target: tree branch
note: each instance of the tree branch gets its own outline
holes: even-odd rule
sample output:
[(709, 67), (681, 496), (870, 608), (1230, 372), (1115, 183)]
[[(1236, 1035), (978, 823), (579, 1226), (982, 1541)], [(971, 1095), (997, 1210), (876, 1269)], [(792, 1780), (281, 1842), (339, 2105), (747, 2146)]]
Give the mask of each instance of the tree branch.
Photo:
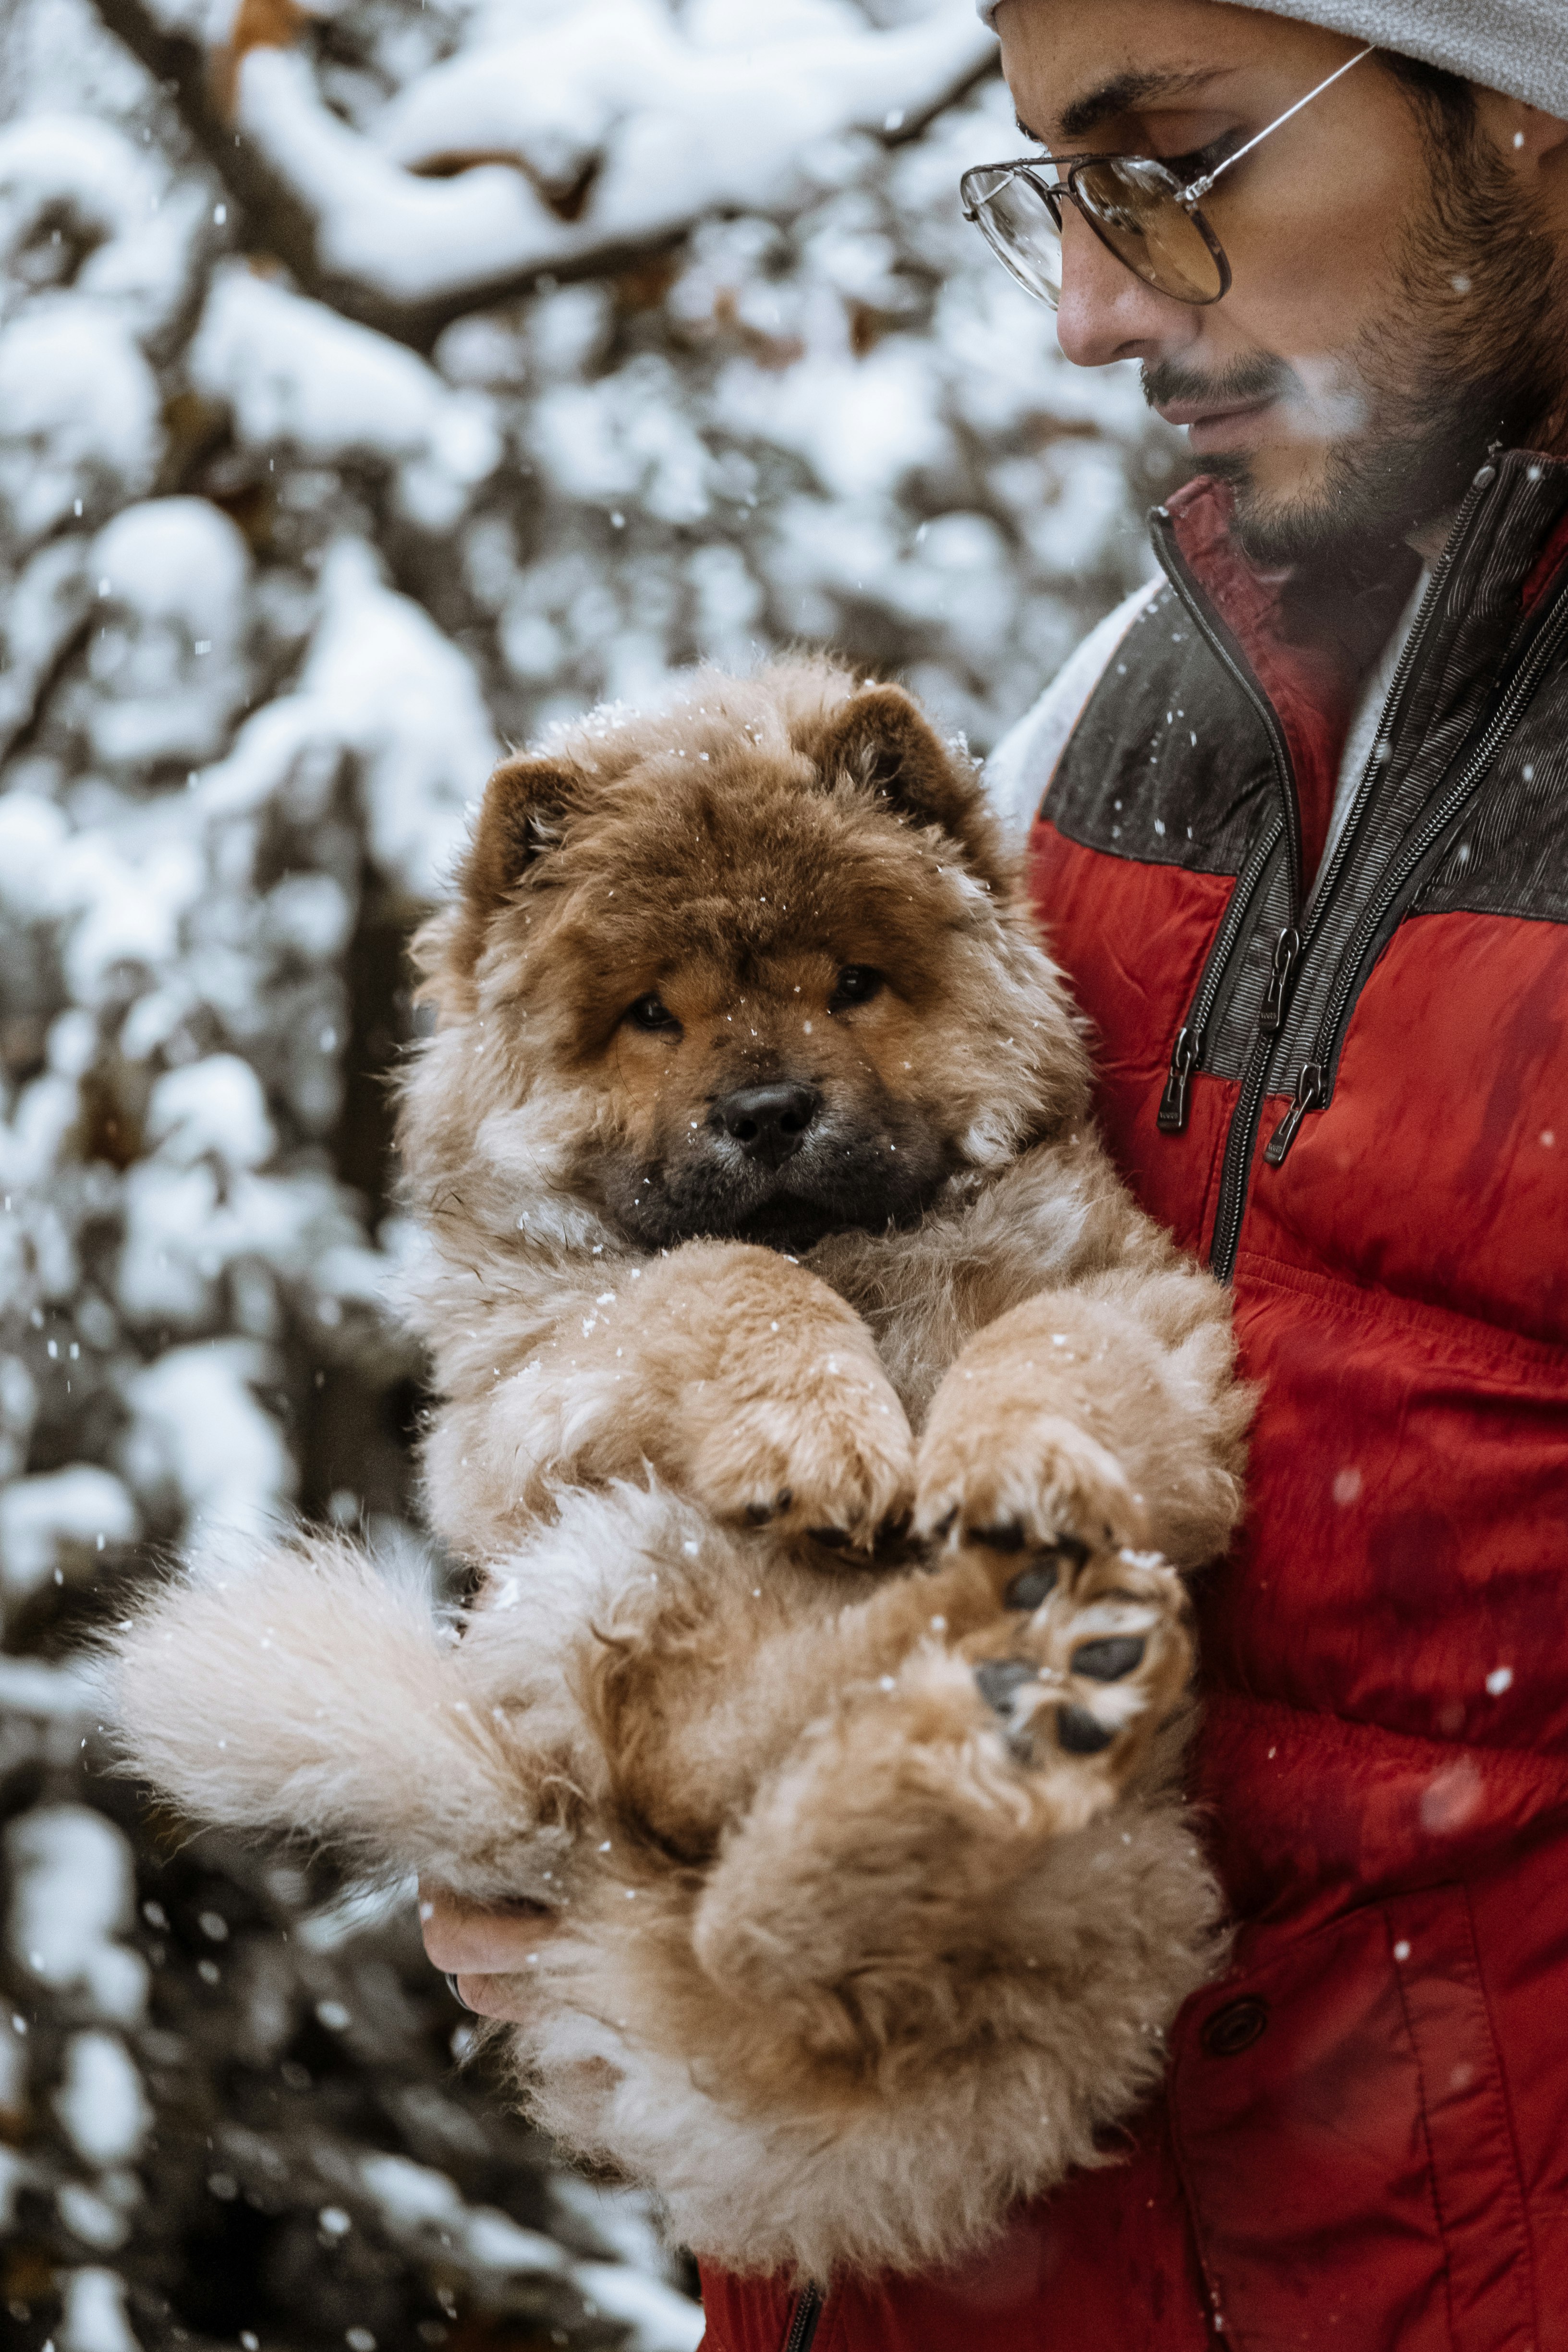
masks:
[[(283, 261), (301, 289), (347, 316), (425, 352), (449, 321), (539, 286), (610, 275), (677, 245), (700, 217), (752, 210), (786, 217), (813, 194), (799, 158), (810, 142), (857, 131), (894, 145), (908, 141), (994, 68), (994, 47), (962, 0), (948, 0), (917, 26), (805, 45), (762, 45), (752, 52), (695, 52), (649, 29), (650, 12), (622, 11), (620, 55), (584, 14), (501, 50), (460, 54), (415, 84), (395, 155), (352, 128), (323, 105), (300, 50), (257, 45), (229, 62), (237, 111), (228, 119), (214, 56), (186, 32), (160, 19), (155, 0), (94, 0), (100, 17), (164, 87), (235, 203), (241, 239)], [(605, 125), (566, 203), (552, 202), (528, 153), (531, 136), (559, 147), (561, 121), (540, 121), (539, 89), (556, 106), (580, 99)], [(478, 117), (503, 131), (462, 136)]]

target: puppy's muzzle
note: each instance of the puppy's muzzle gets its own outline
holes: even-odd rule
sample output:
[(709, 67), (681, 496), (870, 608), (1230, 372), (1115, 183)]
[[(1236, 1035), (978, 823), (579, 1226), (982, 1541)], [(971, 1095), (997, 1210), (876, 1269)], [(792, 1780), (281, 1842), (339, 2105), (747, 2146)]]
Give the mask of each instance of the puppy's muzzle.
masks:
[(748, 1158), (770, 1168), (778, 1168), (798, 1150), (819, 1113), (823, 1097), (816, 1089), (803, 1084), (781, 1081), (750, 1086), (734, 1091), (715, 1104), (709, 1118), (711, 1129), (733, 1141)]

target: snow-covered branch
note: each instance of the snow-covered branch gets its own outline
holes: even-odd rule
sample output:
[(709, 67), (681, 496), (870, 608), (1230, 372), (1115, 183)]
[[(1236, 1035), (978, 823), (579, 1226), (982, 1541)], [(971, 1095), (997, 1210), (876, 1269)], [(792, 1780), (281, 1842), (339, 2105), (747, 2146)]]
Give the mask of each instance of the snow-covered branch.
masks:
[(745, 10), (697, 0), (678, 19), (662, 0), (582, 0), (536, 12), (527, 31), (481, 16), (477, 36), (351, 121), (330, 104), (306, 43), (309, 22), (290, 0), (242, 0), (222, 48), (210, 47), (211, 22), (188, 0), (94, 0), (103, 21), (164, 81), (247, 217), (249, 237), (277, 251), (301, 286), (351, 317), (424, 349), (452, 319), (540, 283), (604, 276), (671, 245), (705, 215), (795, 211), (842, 171), (844, 142), (860, 137), (892, 142), (911, 137), (991, 68), (995, 48), (967, 0), (935, 0), (924, 12), (881, 30), (845, 0), (756, 0)]

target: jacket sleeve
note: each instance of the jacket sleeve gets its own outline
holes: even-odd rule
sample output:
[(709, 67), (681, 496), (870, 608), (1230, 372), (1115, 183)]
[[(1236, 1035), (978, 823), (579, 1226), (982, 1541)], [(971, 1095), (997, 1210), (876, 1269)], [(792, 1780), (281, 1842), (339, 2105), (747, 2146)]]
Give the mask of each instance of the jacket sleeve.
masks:
[(1158, 577), (1145, 583), (1106, 615), (1081, 643), (1036, 703), (1009, 730), (984, 764), (984, 783), (1010, 845), (1020, 846), (1036, 819), (1059, 760), (1089, 698), (1134, 620), (1164, 585)]

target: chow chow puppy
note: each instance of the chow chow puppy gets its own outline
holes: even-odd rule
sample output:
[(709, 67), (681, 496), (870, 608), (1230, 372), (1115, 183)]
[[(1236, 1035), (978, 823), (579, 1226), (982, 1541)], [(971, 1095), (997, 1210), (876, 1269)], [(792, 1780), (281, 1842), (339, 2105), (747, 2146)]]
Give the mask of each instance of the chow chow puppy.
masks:
[(1227, 1297), (1131, 1202), (1094, 1133), (1085, 1044), (965, 756), (939, 740), (903, 691), (805, 661), (737, 680), (705, 673), (657, 712), (600, 712), (491, 779), (454, 899), (416, 944), (435, 1028), (407, 1076), (400, 1131), (408, 1187), (430, 1245), (411, 1288), (440, 1394), (423, 1454), (430, 1522), (483, 1580), (456, 1627), (342, 1543), (312, 1538), (193, 1569), (119, 1638), (112, 1703), (132, 1762), (196, 1816), (306, 1834), (378, 1867), (416, 1868), (475, 1897), (542, 1903), (556, 1916), (523, 1979), (531, 2021), (510, 2035), (527, 2103), (568, 2147), (652, 2185), (679, 2239), (741, 2271), (911, 2267), (952, 2258), (1077, 2164), (1159, 2074), (1164, 2027), (1219, 1958), (1217, 1895), (1178, 1794), (1191, 1653), (1182, 1575), (1222, 1551), (1237, 1513), (1247, 1398), (1234, 1382)]

